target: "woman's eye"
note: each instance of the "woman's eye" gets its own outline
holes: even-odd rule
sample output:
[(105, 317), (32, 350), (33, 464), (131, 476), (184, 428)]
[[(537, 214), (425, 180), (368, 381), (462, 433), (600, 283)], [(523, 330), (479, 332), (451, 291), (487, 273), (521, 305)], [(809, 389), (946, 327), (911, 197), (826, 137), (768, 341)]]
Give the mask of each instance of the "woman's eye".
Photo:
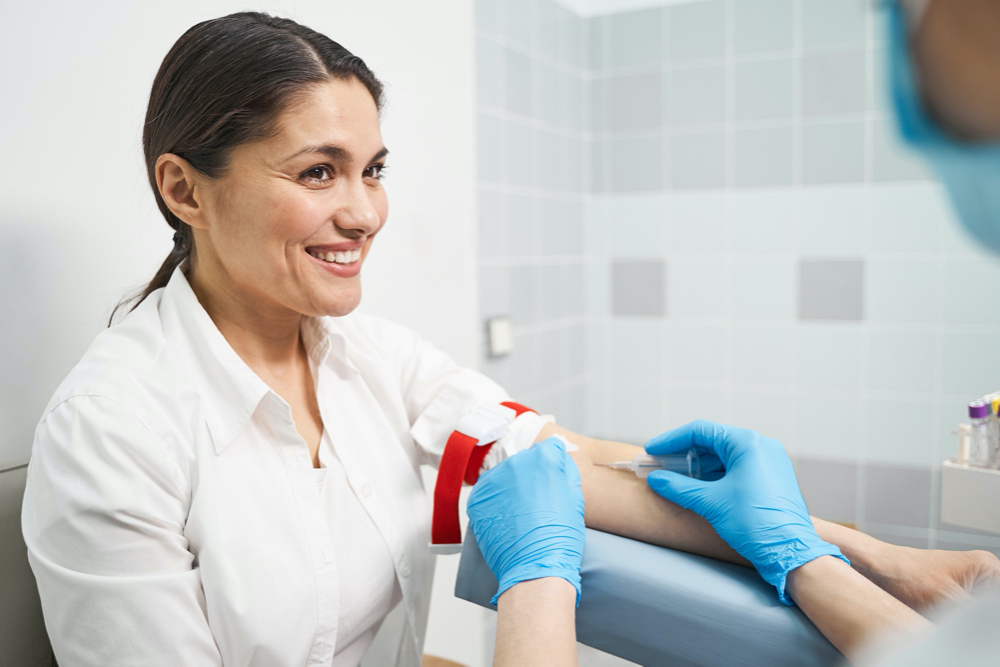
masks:
[(328, 167), (320, 165), (307, 169), (302, 175), (302, 177), (309, 181), (318, 182), (325, 182), (333, 179)]
[(369, 167), (366, 170), (364, 175), (372, 177), (378, 180), (380, 180), (384, 177), (384, 173), (387, 168), (386, 164), (376, 164)]

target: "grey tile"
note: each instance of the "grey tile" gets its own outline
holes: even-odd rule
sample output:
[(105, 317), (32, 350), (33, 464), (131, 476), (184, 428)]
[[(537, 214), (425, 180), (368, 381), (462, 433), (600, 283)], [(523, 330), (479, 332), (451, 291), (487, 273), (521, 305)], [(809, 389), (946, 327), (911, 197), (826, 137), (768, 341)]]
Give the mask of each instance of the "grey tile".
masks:
[(617, 316), (644, 316), (661, 317), (665, 315), (665, 263), (659, 260), (639, 261), (626, 261), (621, 260), (612, 262), (612, 313)]
[(923, 180), (932, 179), (933, 175), (928, 166), (914, 151), (903, 144), (895, 128), (887, 121), (876, 121), (873, 133), (873, 177), (875, 181)]
[(931, 473), (930, 469), (904, 468), (867, 464), (865, 468), (865, 510), (864, 521), (870, 522), (927, 529), (930, 525), (931, 481)]
[(754, 2), (733, 2), (734, 16), (733, 22), (735, 29), (735, 50), (737, 54), (744, 54), (791, 49), (793, 45), (793, 0), (754, 0)]
[(609, 17), (610, 29), (610, 62), (612, 67), (619, 68), (656, 64), (661, 61), (661, 43), (662, 8), (649, 9), (613, 14)]
[(802, 127), (802, 181), (807, 184), (861, 182), (864, 180), (864, 124), (861, 120), (840, 122), (808, 124)]
[(649, 137), (619, 137), (611, 139), (611, 187), (614, 192), (654, 191), (662, 188), (662, 138), (658, 135)]
[(531, 115), (533, 103), (532, 96), (532, 70), (535, 62), (522, 53), (508, 49), (506, 61), (506, 78), (507, 108), (510, 112), (526, 115)]
[(854, 0), (802, 0), (802, 40), (804, 49), (851, 45), (863, 45), (865, 41), (865, 15), (866, 3)]
[(659, 72), (646, 73), (613, 77), (607, 80), (609, 100), (609, 130), (633, 130), (659, 128), (662, 115), (661, 108), (662, 93), (661, 88), (661, 76)]
[(850, 51), (806, 56), (801, 59), (801, 75), (802, 113), (805, 117), (832, 114), (859, 113), (865, 111), (865, 51)]
[(803, 320), (862, 320), (864, 315), (864, 262), (860, 260), (834, 260), (802, 259), (799, 266), (799, 318)]
[(666, 76), (671, 85), (665, 96), (666, 117), (672, 125), (677, 126), (696, 124), (721, 123), (725, 120), (725, 68), (721, 65), (709, 65), (711, 66), (676, 69)]
[(929, 540), (927, 536), (903, 535), (894, 534), (869, 530), (865, 533), (873, 537), (887, 543), (906, 547), (925, 549), (929, 547)]
[(769, 119), (790, 119), (793, 111), (793, 72), (792, 61), (789, 57), (779, 59), (738, 63), (734, 68), (735, 86), (734, 114), (737, 121)]
[(669, 150), (671, 161), (670, 184), (674, 189), (687, 189), (721, 187), (725, 185), (725, 134), (719, 131), (677, 134), (671, 137)]
[(809, 458), (801, 458), (794, 461), (795, 471), (799, 486), (811, 514), (820, 518), (839, 522), (856, 523), (857, 464), (853, 463)]
[(668, 41), (672, 61), (677, 62), (707, 58), (721, 58), (725, 52), (725, 2), (721, 0), (710, 0), (706, 2), (682, 4), (668, 8), (670, 15), (670, 33)]
[(793, 139), (791, 126), (783, 127), (738, 130), (735, 134), (735, 184), (740, 187), (791, 185), (793, 169)]

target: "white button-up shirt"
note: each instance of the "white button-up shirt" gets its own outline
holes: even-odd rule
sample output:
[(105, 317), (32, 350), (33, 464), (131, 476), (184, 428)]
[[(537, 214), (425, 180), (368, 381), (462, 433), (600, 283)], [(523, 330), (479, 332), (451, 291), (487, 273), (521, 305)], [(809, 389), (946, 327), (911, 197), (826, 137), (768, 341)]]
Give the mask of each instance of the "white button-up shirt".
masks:
[[(355, 662), (364, 652), (385, 615), (401, 598), (407, 621), (395, 662), (419, 666), (428, 614), (434, 557), (428, 551), (430, 510), (419, 472), (420, 463), (435, 465), (457, 419), (482, 404), (510, 400), (502, 388), (478, 372), (463, 367), (406, 328), (366, 314), (303, 320), (303, 340), (310, 357), (324, 429), (319, 457), (325, 469), (313, 469), (307, 445), (296, 431), (289, 406), (242, 361), (209, 318), (179, 267), (166, 287), (153, 293), (122, 322), (101, 333), (49, 402), (36, 433), (21, 517), (29, 559), (38, 584), (48, 633), (59, 662), (66, 665), (307, 665)], [(544, 421), (535, 415), (520, 416), (499, 449), (515, 450), (533, 441)]]

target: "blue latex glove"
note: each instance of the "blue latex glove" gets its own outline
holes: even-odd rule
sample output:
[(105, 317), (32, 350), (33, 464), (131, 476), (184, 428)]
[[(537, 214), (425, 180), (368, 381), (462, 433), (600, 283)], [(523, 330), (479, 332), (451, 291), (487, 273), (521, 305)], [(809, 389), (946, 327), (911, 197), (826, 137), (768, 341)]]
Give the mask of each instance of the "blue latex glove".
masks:
[(500, 595), (512, 586), (523, 581), (554, 576), (566, 579), (576, 587), (578, 604), (581, 590), (580, 569), (585, 539), (584, 518), (584, 503), (579, 472), (575, 463), (566, 453), (562, 442), (553, 437), (515, 454), (481, 475), (470, 496), (467, 507), (470, 525), (485, 560), (499, 581), (499, 588), (491, 603), (495, 605)]
[(692, 445), (718, 454), (726, 469), (724, 476), (716, 481), (701, 481), (672, 472), (654, 471), (647, 478), (648, 485), (659, 495), (706, 518), (720, 536), (738, 553), (749, 561), (766, 581), (776, 587), (781, 603), (792, 605), (784, 590), (788, 572), (820, 556), (833, 555), (849, 563), (836, 546), (823, 541), (816, 533), (797, 483), (791, 463), (780, 443), (749, 430), (698, 420), (653, 438), (644, 446), (649, 454), (663, 454), (685, 451)]

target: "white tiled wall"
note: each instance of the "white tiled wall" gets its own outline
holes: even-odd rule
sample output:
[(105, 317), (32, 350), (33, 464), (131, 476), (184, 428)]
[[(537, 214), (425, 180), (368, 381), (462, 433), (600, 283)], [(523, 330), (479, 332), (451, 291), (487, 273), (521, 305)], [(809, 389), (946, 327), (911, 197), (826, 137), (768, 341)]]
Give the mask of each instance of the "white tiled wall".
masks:
[(585, 246), (585, 213), (588, 166), (585, 160), (588, 76), (584, 61), (585, 20), (554, 3), (491, 1), (476, 4), (478, 101), (481, 289), (482, 316), (509, 315), (514, 322), (514, 352), (496, 360), (484, 356), (483, 369), (507, 387), (519, 400), (541, 411), (556, 413), (561, 423), (584, 431), (587, 320), (586, 291), (588, 264)]
[[(864, 527), (908, 543), (1000, 545), (1000, 540), (962, 534), (937, 522), (938, 465), (954, 448), (951, 433), (969, 399), (1000, 387), (1000, 363), (990, 349), (1000, 338), (1000, 310), (983, 305), (1000, 265), (964, 238), (941, 188), (921, 163), (898, 144), (885, 92), (883, 26), (872, 2), (855, 0), (714, 0), (580, 19), (549, 0), (477, 3), (480, 48), (500, 63), (480, 63), (480, 91), (492, 77), (499, 89), (479, 95), (484, 239), (504, 232), (513, 248), (503, 255), (483, 246), (483, 299), (515, 317), (518, 348), (509, 360), (485, 366), (571, 425), (593, 434), (637, 442), (698, 416), (749, 426), (780, 439), (802, 467), (806, 499)], [(563, 369), (546, 364), (566, 336), (573, 339), (580, 356), (562, 351)], [(839, 491), (823, 484), (824, 471), (852, 482)], [(560, 227), (550, 227), (541, 202), (551, 206)], [(556, 264), (572, 277), (558, 284)]]

